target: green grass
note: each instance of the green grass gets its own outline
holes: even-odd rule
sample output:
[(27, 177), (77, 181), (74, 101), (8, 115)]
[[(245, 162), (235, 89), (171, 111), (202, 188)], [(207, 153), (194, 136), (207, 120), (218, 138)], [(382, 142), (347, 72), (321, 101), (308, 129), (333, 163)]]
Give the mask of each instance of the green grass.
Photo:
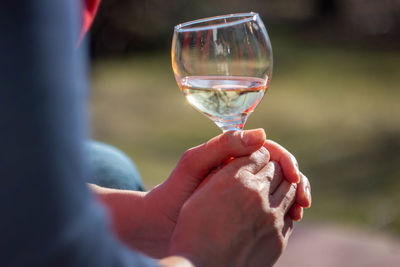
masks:
[[(246, 128), (265, 128), (269, 137), (285, 146), (296, 156), (303, 171), (311, 180), (313, 191), (313, 207), (306, 214), (309, 219), (363, 225), (371, 228), (389, 230), (400, 233), (400, 167), (400, 91), (400, 51), (351, 46), (336, 46), (278, 37), (273, 39), (275, 63), (275, 69), (270, 89), (247, 123)], [(151, 187), (166, 179), (181, 155), (186, 149), (199, 144), (220, 133), (219, 129), (209, 120), (186, 104), (175, 82), (171, 69), (167, 48), (164, 54), (153, 54), (139, 55), (124, 59), (95, 61), (92, 71), (93, 85), (91, 111), (95, 138), (117, 146), (133, 158), (140, 170), (147, 186)]]

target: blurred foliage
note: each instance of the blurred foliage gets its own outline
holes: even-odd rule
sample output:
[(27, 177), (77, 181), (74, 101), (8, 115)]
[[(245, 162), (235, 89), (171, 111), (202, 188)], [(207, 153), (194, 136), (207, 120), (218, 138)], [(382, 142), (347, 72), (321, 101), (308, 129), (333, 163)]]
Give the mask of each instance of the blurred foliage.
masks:
[[(377, 229), (390, 230), (400, 234), (400, 175), (400, 74), (399, 17), (399, 1), (371, 1), (367, 0), (331, 1), (296, 0), (290, 1), (223, 0), (219, 1), (159, 1), (155, 0), (137, 1), (108, 0), (103, 3), (92, 36), (92, 54), (98, 59), (93, 62), (92, 75), (93, 81), (92, 104), (93, 131), (95, 138), (115, 145), (129, 154), (137, 164), (149, 188), (166, 179), (182, 153), (188, 148), (199, 144), (218, 134), (219, 130), (211, 121), (190, 107), (180, 93), (171, 70), (169, 52), (173, 25), (188, 20), (218, 14), (253, 10), (261, 13), (269, 31), (274, 51), (274, 74), (270, 88), (262, 102), (249, 119), (246, 128), (264, 127), (270, 138), (279, 142), (296, 155), (302, 170), (310, 178), (313, 189), (313, 207), (307, 213), (306, 219), (358, 224)], [(378, 27), (372, 22), (383, 16), (387, 24)], [(352, 9), (343, 9), (344, 3), (353, 5)], [(365, 19), (366, 23), (356, 22), (358, 17)]]

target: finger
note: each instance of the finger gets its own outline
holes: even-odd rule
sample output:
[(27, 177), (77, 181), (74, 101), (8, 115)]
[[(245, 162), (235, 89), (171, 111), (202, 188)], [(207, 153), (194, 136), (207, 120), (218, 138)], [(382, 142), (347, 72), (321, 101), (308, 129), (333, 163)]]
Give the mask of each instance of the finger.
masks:
[(288, 214), (289, 214), (292, 220), (296, 221), (300, 221), (303, 217), (303, 207), (296, 203), (294, 203), (290, 209)]
[(261, 148), (265, 141), (266, 136), (263, 129), (254, 129), (256, 130), (240, 131), (230, 131), (222, 134), (197, 147), (190, 149), (184, 153), (173, 173), (173, 177), (185, 177), (186, 181), (190, 178), (194, 184), (198, 185), (210, 171), (219, 166), (232, 157), (240, 157), (249, 155), (260, 148)]
[(290, 183), (285, 180), (283, 180), (276, 190), (270, 197), (270, 202), (272, 207), (277, 207), (282, 210), (283, 214), (286, 214), (294, 202), (296, 197), (297, 184), (293, 183)]
[(254, 152), (249, 156), (241, 157), (233, 159), (233, 160), (220, 169), (226, 174), (226, 173), (231, 174), (236, 173), (240, 170), (249, 172), (253, 174), (256, 174), (268, 164), (269, 156), (269, 152), (263, 147), (260, 148), (260, 149)]
[(290, 182), (296, 183), (300, 182), (300, 174), (297, 161), (295, 157), (283, 147), (275, 142), (271, 140), (266, 140), (265, 144), (264, 142), (264, 146), (270, 153), (270, 159), (278, 162), (280, 165), (282, 169), (284, 175), (286, 179)]
[(265, 167), (268, 162), (269, 158), (269, 153), (263, 146), (260, 149), (254, 152), (248, 157), (232, 158), (224, 163), (223, 165), (216, 168), (211, 171), (204, 180), (202, 180), (200, 184), (196, 189), (196, 192), (205, 185), (214, 176), (219, 174), (218, 172), (222, 170), (222, 173), (226, 175), (227, 174), (230, 176), (234, 176), (239, 170), (243, 170), (254, 174), (258, 172)]
[(262, 178), (268, 181), (269, 183), (269, 194), (272, 195), (275, 191), (283, 179), (283, 175), (280, 167), (278, 163), (274, 161), (269, 161), (266, 166), (261, 169), (256, 175), (257, 177)]
[(301, 179), (299, 185), (298, 183), (296, 198), (296, 203), (305, 208), (309, 208), (310, 207), (312, 202), (311, 193), (311, 187), (309, 181), (305, 175), (301, 174)]

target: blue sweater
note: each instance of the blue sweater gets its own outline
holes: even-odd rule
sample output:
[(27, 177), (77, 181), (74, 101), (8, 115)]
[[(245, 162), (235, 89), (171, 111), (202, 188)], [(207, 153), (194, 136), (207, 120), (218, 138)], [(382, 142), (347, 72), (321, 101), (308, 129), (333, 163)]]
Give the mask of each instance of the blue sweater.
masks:
[(155, 266), (155, 261), (129, 250), (119, 243), (111, 232), (105, 212), (94, 200), (84, 183), (84, 178), (88, 176), (82, 143), (86, 134), (85, 94), (86, 86), (85, 54), (75, 49), (80, 20), (77, 0), (19, 0), (17, 1), (2, 1), (0, 9), (0, 266), (89, 266), (93, 267), (128, 266)]

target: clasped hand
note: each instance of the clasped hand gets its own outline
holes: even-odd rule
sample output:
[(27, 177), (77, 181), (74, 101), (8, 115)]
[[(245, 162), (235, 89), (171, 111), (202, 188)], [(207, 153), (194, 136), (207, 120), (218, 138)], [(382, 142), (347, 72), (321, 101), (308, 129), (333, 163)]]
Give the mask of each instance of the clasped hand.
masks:
[(172, 255), (184, 256), (197, 266), (270, 266), (277, 260), (287, 243), (288, 238), (293, 228), (293, 220), (301, 220), (303, 213), (303, 208), (311, 206), (310, 184), (308, 180), (299, 170), (295, 158), (286, 150), (275, 142), (266, 139), (264, 130), (258, 129), (249, 131), (227, 132), (216, 137), (201, 145), (186, 151), (169, 177), (166, 181), (147, 193), (99, 188), (94, 188), (105, 204), (109, 207), (118, 236), (127, 244), (151, 256), (160, 258)]

